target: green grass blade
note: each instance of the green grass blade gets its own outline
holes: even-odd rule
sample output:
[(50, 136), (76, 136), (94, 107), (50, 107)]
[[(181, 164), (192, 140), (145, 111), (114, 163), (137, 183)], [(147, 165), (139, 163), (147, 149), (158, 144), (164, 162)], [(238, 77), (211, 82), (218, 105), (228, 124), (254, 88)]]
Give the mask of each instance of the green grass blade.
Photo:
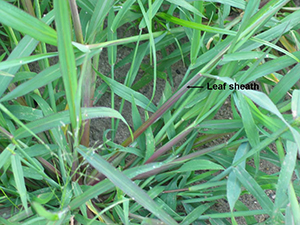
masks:
[(37, 40), (53, 45), (57, 45), (56, 36), (57, 38), (56, 33), (52, 28), (36, 18), (33, 17), (27, 13), (20, 9), (10, 4), (5, 1), (1, 0), (0, 3), (0, 15), (1, 13), (0, 22), (17, 30), (34, 38)]
[(241, 0), (210, 0), (210, 2), (215, 2), (227, 5), (231, 5), (230, 6), (242, 9), (245, 9), (246, 3), (245, 1)]
[[(81, 195), (77, 197), (70, 203), (70, 207), (72, 210), (75, 209), (83, 204), (92, 198), (93, 198), (109, 190), (114, 188), (114, 184), (110, 182), (110, 180), (105, 179), (107, 180), (102, 181), (95, 185), (90, 187)], [(127, 177), (131, 179), (141, 174), (146, 173), (161, 167), (163, 165), (160, 163), (154, 163), (152, 164), (144, 165), (128, 169), (122, 172), (127, 176)]]
[(293, 69), (282, 78), (281, 78), (279, 82), (272, 90), (269, 95), (270, 98), (275, 104), (279, 102), (286, 94), (295, 84), (299, 79), (298, 78), (296, 75), (298, 73), (300, 66), (300, 64), (297, 64)]
[(40, 204), (36, 202), (33, 202), (32, 205), (36, 212), (42, 217), (46, 218), (46, 219), (51, 221), (55, 221), (59, 220), (59, 219), (61, 215), (58, 214), (60, 213), (53, 213), (48, 211)]
[[(194, 29), (193, 32), (193, 36), (192, 38), (190, 58), (191, 60), (191, 65), (195, 64), (200, 48), (201, 44), (201, 31), (199, 30)], [(201, 13), (203, 9), (203, 2), (199, 1), (196, 1), (194, 4), (196, 9), (199, 9)], [(194, 22), (200, 24), (202, 23), (202, 17), (198, 15), (195, 12), (194, 17)]]
[(208, 160), (199, 159), (195, 159), (185, 163), (175, 172), (185, 172), (199, 170), (224, 170), (224, 168), (220, 165), (215, 163)]
[[(26, 124), (26, 127), (35, 133), (38, 133), (49, 130), (56, 127), (63, 126), (70, 123), (70, 118), (69, 111), (62, 111), (64, 112), (55, 113), (38, 120)], [(109, 117), (109, 118), (113, 117), (121, 120), (128, 126), (127, 122), (126, 121), (119, 112), (110, 108), (102, 107), (95, 107), (91, 108), (83, 108), (81, 109), (82, 115), (82, 119), (85, 120), (89, 119), (98, 118)], [(17, 129), (15, 134), (15, 138), (22, 138), (27, 137), (31, 134), (26, 130), (22, 127), (22, 128)]]
[[(155, 141), (153, 133), (151, 126), (150, 126), (145, 130), (146, 144), (146, 151), (144, 156), (144, 160), (143, 163), (145, 163), (151, 156), (154, 153), (155, 149)], [(146, 121), (150, 118), (149, 117), (147, 113), (146, 111), (145, 121)]]
[[(227, 198), (231, 211), (233, 212), (234, 207), (240, 195), (241, 191), (241, 184), (237, 178), (236, 174), (233, 172), (232, 171), (229, 175), (227, 183)], [(243, 143), (239, 146), (239, 147), (237, 151), (233, 160), (234, 163), (236, 161), (244, 155), (249, 151), (249, 144)], [(242, 168), (245, 168), (245, 161), (244, 161), (239, 164)]]
[(254, 179), (245, 169), (238, 165), (237, 167), (233, 169), (233, 170), (236, 175), (238, 179), (241, 183), (257, 200), (268, 215), (271, 215), (273, 207), (273, 203), (272, 202), (263, 190)]
[(23, 65), (40, 60), (52, 57), (57, 56), (57, 53), (45, 53), (47, 54), (42, 54), (25, 57), (20, 58), (11, 60), (7, 60), (3, 62), (0, 63), (0, 70), (4, 70), (9, 68), (18, 66)]
[(280, 212), (280, 208), (284, 206), (283, 204), (287, 201), (288, 197), (287, 195), (293, 172), (295, 168), (296, 163), (297, 151), (297, 147), (294, 142), (288, 141), (287, 142), (287, 153), (282, 164), (279, 177), (278, 180), (276, 192), (276, 197), (274, 206), (273, 210), (273, 214), (272, 218), (274, 218), (274, 221), (278, 220), (281, 214)]
[(289, 188), (289, 197), (291, 208), (291, 214), (293, 222), (293, 224), (300, 224), (300, 215), (299, 213), (300, 209), (298, 200), (293, 186), (291, 182), (290, 181)]
[(98, 1), (94, 9), (94, 11), (92, 15), (86, 36), (88, 37), (87, 42), (88, 43), (93, 43), (97, 34), (100, 30), (101, 24), (105, 18), (106, 14), (108, 13), (114, 2), (113, 0), (101, 0), (103, 1)]
[(21, 120), (32, 121), (39, 119), (43, 117), (43, 114), (41, 110), (38, 110), (30, 107), (18, 105), (9, 105), (8, 104), (7, 109), (19, 119)]
[(145, 109), (146, 110), (153, 112), (157, 111), (157, 109), (155, 105), (146, 97), (138, 92), (136, 92), (126, 86), (101, 74), (97, 71), (96, 71), (98, 75), (102, 78), (113, 91), (122, 98), (130, 102), (132, 101), (132, 96), (133, 96), (137, 105)]
[(54, 0), (55, 20), (58, 38), (58, 49), (60, 64), (60, 68), (63, 78), (66, 95), (67, 101), (70, 111), (70, 118), (72, 127), (74, 130), (77, 126), (77, 121), (81, 121), (80, 117), (80, 113), (77, 112), (75, 104), (76, 100), (77, 84), (77, 76), (75, 60), (72, 43), (72, 39), (71, 24), (69, 13), (69, 5), (67, 1)]
[(159, 208), (155, 202), (138, 186), (122, 173), (97, 154), (94, 154), (93, 151), (88, 151), (88, 149), (83, 150), (83, 146), (77, 149), (77, 150), (86, 160), (100, 172), (104, 174), (109, 179), (118, 187), (131, 197), (140, 204), (164, 222), (169, 225), (177, 224), (177, 222), (170, 217), (166, 212)]
[[(140, 114), (133, 98), (132, 101), (132, 118), (134, 130), (137, 130), (143, 123)], [(144, 153), (146, 148), (145, 134), (143, 133), (136, 139), (140, 149), (140, 152), (141, 150), (143, 154)]]
[(129, 0), (125, 1), (123, 5), (122, 6), (122, 7), (118, 12), (110, 28), (112, 32), (116, 32), (117, 29), (120, 23), (125, 15), (129, 10), (132, 5), (134, 4), (135, 0)]
[(200, 215), (201, 215), (213, 205), (215, 203), (205, 203), (207, 204), (203, 204), (194, 209), (191, 213), (188, 214), (180, 224), (182, 225), (186, 225), (193, 224), (193, 222), (197, 220)]
[(20, 157), (18, 154), (14, 154), (12, 155), (11, 156), (11, 164), (15, 182), (16, 186), (17, 189), (21, 199), (22, 204), (26, 211), (27, 212), (28, 212), (28, 208), (27, 201), (28, 201), (27, 196), (27, 192), (25, 184), (23, 171), (20, 159)]
[(292, 111), (293, 117), (294, 119), (298, 119), (300, 116), (300, 90), (295, 90), (293, 91), (292, 104)]
[[(52, 66), (47, 68), (38, 74), (33, 78), (23, 83), (17, 87), (2, 98), (0, 99), (0, 103), (1, 102), (13, 99), (26, 94), (38, 88), (42, 87), (55, 80), (61, 77), (61, 73), (60, 68), (58, 64)], [(81, 55), (76, 58), (76, 65), (80, 65), (84, 62), (85, 55)], [(92, 55), (97, 53), (98, 52), (94, 52), (88, 55), (90, 57), (94, 56)], [(1, 75), (0, 78), (1, 80)]]
[(2, 152), (0, 155), (0, 170), (4, 165), (7, 161), (8, 161), (10, 156), (13, 154), (16, 154), (14, 153), (15, 145), (11, 144), (9, 144)]
[(245, 98), (241, 93), (237, 93), (238, 99), (239, 110), (241, 114), (244, 127), (246, 133), (250, 143), (252, 147), (256, 146), (259, 142), (259, 133), (254, 120), (249, 106), (246, 99)]
[[(24, 37), (14, 49), (11, 53), (7, 59), (8, 60), (12, 60), (17, 58), (29, 56), (34, 50), (36, 47), (38, 43), (38, 41), (28, 35)], [(8, 77), (0, 76), (0, 84), (1, 82), (0, 91), (0, 96), (2, 96), (2, 95), (11, 82), (12, 78)], [(47, 24), (48, 24), (52, 22), (54, 18), (53, 11), (51, 11), (41, 20)], [(5, 72), (7, 72), (14, 75), (19, 69), (22, 65), (18, 65), (18, 66), (10, 68)]]
[(199, 30), (209, 32), (209, 33), (226, 34), (231, 36), (235, 36), (237, 32), (229, 30), (215, 27), (207, 26), (208, 25), (199, 24), (194, 22), (183, 20), (165, 13), (161, 13), (161, 12), (157, 14), (157, 16), (166, 20), (182, 26)]
[(190, 4), (186, 1), (182, 0), (166, 0), (169, 2), (175, 5), (177, 5), (190, 11), (199, 16), (204, 17), (205, 17), (197, 8)]

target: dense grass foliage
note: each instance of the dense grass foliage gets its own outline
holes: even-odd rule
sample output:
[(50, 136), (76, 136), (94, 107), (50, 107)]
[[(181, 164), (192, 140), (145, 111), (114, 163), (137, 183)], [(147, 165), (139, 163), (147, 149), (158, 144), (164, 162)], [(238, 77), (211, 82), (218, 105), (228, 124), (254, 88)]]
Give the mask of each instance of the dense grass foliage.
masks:
[[(297, 157), (300, 147), (299, 125), (300, 121), (299, 63), (300, 59), (300, 11), (294, 1), (280, 0), (195, 1), (191, 0), (76, 0), (0, 0), (0, 33), (1, 37), (0, 78), (0, 224), (79, 224), (235, 224), (239, 223), (258, 224), (258, 215), (265, 215), (264, 224), (300, 224), (300, 215), (298, 202), (300, 177)], [(90, 145), (90, 119), (111, 117), (111, 129), (107, 130), (105, 140), (100, 139), (98, 148)], [(179, 61), (187, 68), (179, 87), (174, 85), (175, 75), (170, 68)], [(115, 143), (120, 123), (125, 123), (131, 135), (120, 145)], [(100, 56), (104, 48), (108, 51), (106, 62), (112, 71), (104, 75), (99, 69)], [(230, 102), (231, 119), (215, 117), (226, 101)], [(133, 124), (129, 124), (123, 117), (123, 108), (125, 101), (131, 104)], [(259, 209), (254, 210), (241, 198), (247, 194), (256, 198)], [(261, 163), (268, 163), (279, 168), (277, 173), (268, 174), (260, 168)], [(165, 87), (157, 105), (153, 100), (157, 93), (157, 83), (162, 81)], [(111, 107), (94, 105), (109, 92)], [(131, 49), (131, 53), (119, 61), (117, 56), (122, 46)], [(115, 70), (129, 64), (131, 69), (125, 70), (122, 79), (115, 77)], [(152, 96), (145, 96), (139, 91), (146, 86), (152, 87)], [(227, 211), (215, 210), (220, 201), (229, 206)], [(130, 35), (125, 38), (117, 30), (125, 26)], [(272, 197), (266, 194), (270, 190), (277, 194)], [(53, 63), (52, 57), (59, 57), (58, 63)], [(120, 108), (115, 102), (121, 97)]]

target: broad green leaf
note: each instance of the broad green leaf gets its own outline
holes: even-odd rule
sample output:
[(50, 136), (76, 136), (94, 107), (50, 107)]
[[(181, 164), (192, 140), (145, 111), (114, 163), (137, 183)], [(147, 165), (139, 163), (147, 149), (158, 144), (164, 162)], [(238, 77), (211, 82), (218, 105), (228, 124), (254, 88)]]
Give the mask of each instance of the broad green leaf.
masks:
[[(110, 46), (107, 48), (108, 54), (108, 59), (109, 63), (111, 66), (115, 64), (116, 63), (117, 51), (117, 46)], [(114, 8), (111, 8), (109, 12), (108, 19), (108, 27), (111, 27), (112, 24), (115, 19), (115, 15)], [(107, 35), (107, 39), (108, 41), (112, 41), (117, 39), (117, 32), (116, 32), (112, 30), (108, 30)]]
[(114, 167), (100, 156), (82, 146), (76, 150), (94, 167), (100, 172), (104, 174), (109, 179), (119, 188), (152, 213), (167, 224), (170, 225), (177, 224), (177, 222), (170, 217), (166, 212), (159, 208), (156, 204), (144, 191), (121, 172)]
[(125, 147), (119, 149), (120, 152), (125, 152), (133, 154), (139, 157), (144, 157), (144, 155), (142, 151), (141, 150), (141, 149), (130, 147), (123, 148)]
[(93, 14), (94, 7), (93, 3), (94, 3), (93, 1), (79, 0), (77, 2), (78, 6), (79, 6), (88, 13), (91, 14)]
[(230, 6), (242, 9), (245, 9), (246, 3), (245, 1), (241, 0), (208, 0), (211, 2), (215, 2), (227, 5), (231, 5)]
[[(0, 102), (10, 100), (24, 95), (38, 88), (42, 87), (55, 80), (61, 77), (60, 66), (61, 65), (57, 64), (47, 68), (38, 74), (33, 78), (23, 83), (10, 92), (2, 98), (1, 97)], [(79, 55), (76, 59), (76, 64), (77, 66), (82, 64), (85, 57), (85, 55)], [(95, 52), (90, 52), (89, 57), (91, 57), (98, 52), (95, 51)], [(1, 75), (0, 78), (1, 80)]]
[(295, 169), (297, 153), (297, 148), (296, 144), (290, 141), (287, 141), (287, 153), (283, 162), (282, 165), (279, 176), (277, 185), (275, 202), (273, 210), (273, 217), (275, 221), (279, 219), (282, 215), (279, 209), (285, 206), (286, 206), (288, 198), (287, 193), (288, 193), (289, 185), (291, 181), (294, 169)]
[(299, 72), (300, 64), (298, 64), (284, 76), (280, 80), (278, 84), (273, 88), (269, 95), (270, 98), (275, 104), (279, 102), (286, 94), (296, 83), (299, 80), (296, 74)]
[(252, 176), (243, 168), (239, 165), (237, 167), (233, 168), (233, 170), (241, 184), (254, 196), (268, 215), (271, 215), (273, 206), (273, 204), (272, 202), (263, 190)]
[[(134, 98), (132, 98), (132, 118), (134, 129), (135, 130), (137, 130), (143, 123), (140, 114), (136, 105), (135, 102)], [(146, 143), (145, 134), (143, 133), (136, 139), (139, 146), (140, 151), (143, 153), (145, 152), (146, 148)]]
[(70, 117), (72, 128), (74, 129), (80, 126), (81, 121), (81, 117), (80, 110), (76, 109), (75, 102), (76, 102), (77, 82), (77, 75), (75, 59), (72, 43), (72, 38), (71, 23), (69, 13), (69, 5), (67, 1), (54, 0), (55, 22), (57, 31), (59, 60), (60, 60), (60, 69), (63, 79), (66, 95), (68, 105), (70, 113), (69, 115)]
[(12, 170), (16, 187), (20, 196), (21, 201), (23, 206), (24, 207), (26, 212), (28, 212), (28, 205), (27, 200), (28, 202), (27, 196), (27, 192), (24, 179), (24, 175), (20, 159), (20, 157), (18, 154), (14, 154), (12, 155), (11, 156), (11, 162)]
[[(155, 140), (151, 126), (150, 126), (145, 130), (146, 144), (146, 151), (144, 155), (144, 163), (151, 157), (155, 150)], [(146, 116), (145, 120), (149, 120), (147, 112), (144, 113), (146, 113)]]
[[(39, 42), (33, 38), (27, 35), (26, 35), (13, 50), (7, 59), (8, 60), (12, 60), (17, 58), (29, 56), (34, 50)], [(0, 76), (0, 84), (1, 82), (0, 91), (0, 97), (1, 97), (5, 90), (6, 90), (12, 79), (13, 78), (9, 77)], [(50, 24), (53, 20), (54, 19), (54, 15), (53, 11), (50, 11), (45, 17), (41, 20), (47, 24)], [(10, 68), (5, 71), (13, 75), (18, 71), (21, 66), (22, 65), (18, 65), (18, 66)]]
[(59, 70), (59, 65), (54, 65), (44, 70), (33, 78), (25, 82), (18, 86), (12, 91), (0, 99), (0, 102), (7, 101), (24, 95), (34, 90), (47, 84), (48, 83), (53, 81), (57, 79), (61, 76), (61, 74)]
[[(74, 196), (76, 197), (80, 196), (83, 192), (80, 186), (77, 182), (72, 182), (72, 186), (74, 191)], [(83, 215), (83, 216), (87, 217), (87, 208), (85, 204), (83, 205), (81, 205), (80, 208), (81, 212)]]
[[(81, 205), (84, 204), (89, 200), (115, 187), (113, 183), (106, 179), (107, 180), (102, 181), (97, 184), (93, 186), (88, 187), (83, 194), (75, 198), (70, 204), (71, 211), (72, 210), (77, 208)], [(127, 177), (131, 179), (141, 174), (152, 171), (152, 170), (160, 168), (163, 164), (161, 163), (151, 163), (149, 164), (148, 164), (131, 168), (124, 171), (123, 172)]]
[(269, 54), (266, 56), (264, 52), (261, 52), (252, 51), (248, 52), (236, 52), (228, 54), (225, 54), (223, 58), (222, 57), (222, 62), (229, 62), (231, 61), (242, 60), (257, 59), (261, 57), (271, 58), (273, 59), (277, 58), (276, 56)]
[(199, 217), (201, 215), (213, 205), (215, 203), (205, 203), (207, 204), (203, 204), (194, 209), (194, 210), (187, 215), (181, 223), (181, 225), (188, 225), (193, 224), (193, 222), (197, 220)]
[[(191, 58), (191, 65), (195, 64), (200, 48), (203, 42), (201, 40), (201, 31), (199, 30), (194, 29), (193, 32), (191, 47), (190, 60)], [(197, 10), (199, 9), (202, 12), (204, 8), (203, 6), (203, 2), (201, 1), (198, 1), (194, 2), (194, 5)], [(194, 16), (194, 22), (201, 24), (202, 22), (202, 20), (201, 16), (200, 16), (195, 13)]]
[(57, 43), (56, 37), (57, 39), (56, 33), (52, 28), (36, 18), (32, 17), (31, 15), (20, 9), (10, 4), (5, 1), (1, 0), (0, 3), (0, 15), (1, 13), (0, 22), (17, 30), (34, 38), (39, 41), (41, 41), (52, 45), (56, 45)]
[(96, 36), (100, 29), (99, 28), (104, 20), (106, 15), (109, 11), (109, 10), (112, 6), (114, 2), (115, 1), (109, 0), (101, 0), (103, 1), (98, 1), (96, 5), (93, 9), (93, 13), (90, 22), (86, 36), (87, 36), (87, 43), (93, 43)]
[(25, 167), (23, 166), (22, 168), (24, 176), (24, 177), (33, 179), (38, 180), (42, 180), (43, 178), (43, 176), (34, 169), (33, 168)]
[[(37, 133), (38, 133), (49, 130), (52, 128), (63, 126), (70, 123), (70, 120), (69, 111), (62, 111), (64, 112), (55, 113), (38, 120), (30, 122), (31, 123), (26, 124), (27, 128), (29, 128), (32, 132)], [(92, 108), (83, 108), (81, 109), (82, 115), (82, 119), (84, 120), (102, 117), (109, 118), (113, 117), (114, 118), (121, 119), (127, 126), (127, 123), (120, 113), (117, 111), (110, 108), (102, 107), (94, 107)], [(32, 135), (22, 127), (18, 129), (17, 130), (15, 134), (15, 138), (23, 138)]]
[(15, 75), (12, 81), (13, 83), (17, 82), (31, 79), (36, 76), (37, 73), (32, 72), (22, 71), (23, 72), (19, 72), (16, 74)]
[(189, 191), (196, 191), (205, 189), (216, 186), (225, 186), (227, 183), (227, 181), (223, 180), (224, 181), (219, 181), (207, 182), (203, 184), (193, 186), (189, 188)]
[(246, 99), (245, 98), (242, 94), (238, 92), (237, 95), (239, 104), (236, 104), (239, 106), (239, 110), (241, 114), (244, 127), (247, 137), (249, 140), (250, 144), (252, 147), (256, 146), (259, 142), (259, 133), (254, 120), (249, 106)]
[[(161, 6), (163, 2), (163, 0), (157, 0), (156, 2), (155, 0), (151, 6), (151, 9), (149, 6), (146, 17), (150, 19), (151, 21)], [(146, 25), (145, 18), (143, 18), (139, 25), (139, 29), (142, 29), (146, 27)], [(150, 14), (151, 12), (151, 16)]]
[(300, 90), (295, 90), (293, 91), (292, 104), (292, 110), (293, 118), (296, 119), (300, 117)]
[[(241, 193), (241, 184), (237, 178), (236, 174), (233, 172), (232, 171), (229, 175), (227, 183), (227, 198), (230, 208), (231, 211), (233, 211), (235, 205)], [(244, 155), (249, 151), (249, 144), (245, 143), (242, 143), (239, 147), (237, 151), (233, 160), (234, 163), (236, 161)], [(245, 160), (239, 164), (242, 168), (245, 168), (245, 163), (246, 161)]]
[(185, 163), (176, 171), (179, 172), (184, 172), (200, 170), (224, 170), (224, 168), (218, 164), (212, 162), (208, 160), (199, 159), (195, 159)]
[(122, 7), (118, 12), (110, 28), (113, 31), (111, 32), (116, 32), (117, 29), (119, 25), (123, 18), (135, 1), (136, 0), (128, 0), (126, 1), (125, 1), (123, 5), (122, 6)]
[(292, 127), (284, 118), (275, 105), (269, 98), (267, 95), (262, 92), (261, 92), (249, 90), (245, 91), (241, 91), (243, 94), (252, 100), (260, 106), (265, 109), (266, 109), (274, 114), (282, 120), (289, 128), (292, 133), (293, 137), (299, 148), (300, 148), (300, 136), (299, 132)]
[(11, 113), (15, 115), (18, 119), (28, 121), (33, 121), (39, 119), (41, 119), (43, 116), (43, 114), (41, 110), (35, 109), (27, 106), (15, 105), (8, 105), (7, 108)]
[(32, 200), (41, 204), (45, 204), (49, 202), (52, 198), (53, 200), (54, 194), (53, 192), (45, 192), (47, 193), (42, 193), (32, 197)]
[(160, 13), (157, 14), (157, 16), (162, 18), (166, 20), (182, 26), (199, 30), (209, 32), (209, 33), (226, 34), (232, 36), (236, 35), (236, 32), (234, 31), (229, 30), (216, 27), (206, 26), (208, 25), (199, 24), (194, 22), (183, 20), (165, 13), (160, 12)]
[(13, 154), (14, 154), (15, 145), (11, 144), (10, 144), (1, 152), (0, 157), (0, 170), (4, 165), (4, 164), (8, 162), (9, 161), (9, 157)]
[(148, 111), (155, 112), (157, 109), (155, 105), (146, 97), (140, 93), (138, 92), (133, 91), (132, 89), (122, 84), (103, 75), (98, 72), (97, 73), (116, 94), (128, 101), (130, 102), (132, 101), (132, 97), (134, 97), (135, 101), (136, 104), (141, 107)]
[(186, 9), (190, 11), (199, 16), (204, 17), (204, 15), (196, 8), (192, 5), (187, 2), (188, 1), (182, 0), (166, 0), (169, 2), (175, 5), (181, 6), (181, 7)]
[(299, 211), (300, 209), (298, 200), (293, 186), (291, 182), (289, 184), (289, 190), (288, 196), (289, 194), (289, 199), (291, 207), (292, 220), (294, 221), (293, 224), (299, 224), (300, 222), (300, 216)]
[(46, 210), (42, 205), (37, 202), (33, 202), (32, 205), (36, 212), (42, 217), (47, 219), (48, 220), (52, 221), (56, 221), (60, 219), (60, 217), (61, 217), (59, 212), (57, 213), (53, 213)]
[(4, 61), (0, 63), (0, 70), (4, 70), (9, 68), (18, 66), (23, 65), (40, 60), (52, 57), (57, 56), (57, 53), (45, 53), (47, 54), (42, 54), (29, 56), (15, 59), (9, 60)]

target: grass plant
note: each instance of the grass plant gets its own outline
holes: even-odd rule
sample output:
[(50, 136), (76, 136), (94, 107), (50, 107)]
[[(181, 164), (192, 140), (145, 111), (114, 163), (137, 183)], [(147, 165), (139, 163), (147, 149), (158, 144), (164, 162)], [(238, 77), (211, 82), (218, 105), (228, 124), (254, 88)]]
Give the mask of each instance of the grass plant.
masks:
[[(281, 0), (260, 1), (254, 0), (243, 1), (143, 0), (68, 0), (0, 0), (0, 180), (0, 224), (9, 224), (209, 224), (259, 224), (259, 215), (266, 215), (263, 224), (300, 224), (299, 199), (299, 163), (297, 159), (300, 149), (300, 95), (299, 86), (300, 38), (299, 31), (300, 11), (295, 1)], [(111, 118), (110, 136), (99, 137), (100, 146), (90, 146), (90, 121), (96, 118)], [(171, 67), (181, 62), (187, 70), (178, 86), (174, 85), (177, 74), (172, 73)], [(116, 143), (120, 123), (125, 123), (130, 135), (120, 144)], [(229, 85), (245, 85), (253, 82), (258, 83), (260, 90), (231, 90)], [(226, 100), (230, 102), (231, 118), (216, 119)], [(255, 210), (241, 200), (247, 193), (255, 198), (260, 208)], [(132, 125), (123, 118), (125, 101), (131, 104)], [(260, 168), (261, 164), (266, 162), (279, 168), (278, 172), (270, 174)], [(158, 92), (157, 83), (162, 81), (165, 86), (158, 104), (152, 102)], [(105, 97), (105, 92), (110, 94), (110, 107), (95, 105), (98, 100)], [(121, 79), (115, 76), (115, 71), (130, 63), (130, 68)], [(217, 210), (216, 206), (221, 200), (228, 202), (228, 211)], [(130, 49), (131, 53), (120, 60), (117, 56), (123, 47)], [(117, 30), (125, 26), (131, 31), (129, 38), (122, 36)], [(109, 64), (110, 74), (101, 73), (100, 63)], [(146, 86), (152, 87), (151, 96), (145, 96), (140, 90)], [(226, 86), (225, 90), (209, 90), (207, 86)], [(108, 51), (106, 62), (100, 62), (103, 49)], [(277, 194), (271, 199), (266, 193), (270, 190)], [(50, 58), (59, 58), (57, 64)], [(121, 97), (120, 107), (115, 103)], [(97, 80), (102, 80), (101, 84), (97, 86)], [(204, 86), (199, 89), (190, 86)]]

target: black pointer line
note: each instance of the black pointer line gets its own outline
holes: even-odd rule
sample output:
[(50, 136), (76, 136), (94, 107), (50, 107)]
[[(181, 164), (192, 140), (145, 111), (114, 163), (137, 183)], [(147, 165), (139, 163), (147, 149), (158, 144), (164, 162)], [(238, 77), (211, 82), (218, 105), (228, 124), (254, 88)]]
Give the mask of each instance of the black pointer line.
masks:
[(187, 88), (205, 88), (202, 86), (187, 86)]

